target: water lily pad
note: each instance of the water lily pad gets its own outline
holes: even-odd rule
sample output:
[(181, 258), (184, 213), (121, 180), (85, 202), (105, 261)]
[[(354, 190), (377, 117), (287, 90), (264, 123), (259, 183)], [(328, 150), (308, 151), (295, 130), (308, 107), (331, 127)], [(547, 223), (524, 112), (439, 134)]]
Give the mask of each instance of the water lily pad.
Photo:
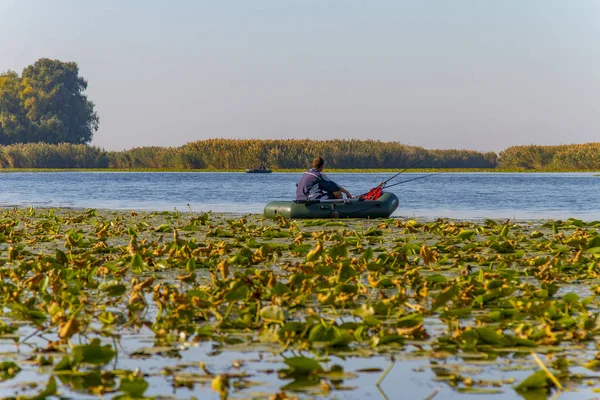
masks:
[(286, 358), (283, 362), (291, 368), (294, 374), (302, 375), (306, 375), (323, 372), (323, 368), (317, 360), (305, 357), (300, 356), (296, 357)]
[(520, 384), (516, 386), (515, 390), (520, 391), (525, 391), (541, 389), (549, 386), (548, 378), (546, 374), (543, 370), (540, 370), (535, 372), (523, 380)]
[(266, 322), (270, 322), (283, 323), (286, 319), (284, 311), (282, 307), (275, 305), (271, 305), (261, 309), (260, 314), (261, 318)]

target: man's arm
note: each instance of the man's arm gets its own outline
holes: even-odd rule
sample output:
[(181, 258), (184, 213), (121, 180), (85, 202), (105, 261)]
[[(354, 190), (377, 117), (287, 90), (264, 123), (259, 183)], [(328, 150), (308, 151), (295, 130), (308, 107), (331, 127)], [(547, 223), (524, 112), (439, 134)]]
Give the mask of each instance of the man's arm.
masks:
[(341, 189), (339, 185), (323, 176), (321, 176), (319, 180), (319, 188), (324, 191), (329, 192), (333, 192), (340, 191)]
[(342, 193), (347, 194), (345, 195), (349, 198), (352, 198), (353, 197), (350, 192), (349, 192), (344, 188), (340, 186), (339, 188)]
[(319, 188), (327, 192), (334, 192), (332, 193), (339, 192), (344, 193), (349, 198), (353, 197), (352, 196), (347, 190), (340, 186), (323, 175), (321, 175), (321, 179), (319, 181)]

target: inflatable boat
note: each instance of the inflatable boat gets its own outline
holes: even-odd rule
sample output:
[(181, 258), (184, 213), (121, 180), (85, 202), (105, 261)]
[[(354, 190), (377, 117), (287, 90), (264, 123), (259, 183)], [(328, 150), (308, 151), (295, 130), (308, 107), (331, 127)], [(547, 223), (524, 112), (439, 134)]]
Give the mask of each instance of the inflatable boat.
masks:
[(318, 200), (296, 201), (274, 201), (267, 204), (264, 210), (264, 216), (270, 218), (274, 218), (280, 215), (286, 218), (295, 219), (326, 218), (387, 218), (395, 211), (399, 203), (398, 197), (394, 194), (389, 192), (385, 192), (376, 200), (347, 199), (341, 200)]
[(262, 169), (258, 168), (256, 169), (246, 169), (245, 173), (270, 173), (273, 171), (269, 169)]

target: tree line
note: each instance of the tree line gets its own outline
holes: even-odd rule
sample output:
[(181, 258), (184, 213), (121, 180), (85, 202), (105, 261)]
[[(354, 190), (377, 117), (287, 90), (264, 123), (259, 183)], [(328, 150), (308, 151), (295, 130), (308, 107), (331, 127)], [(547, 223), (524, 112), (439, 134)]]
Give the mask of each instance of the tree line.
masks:
[(499, 153), (467, 150), (430, 150), (398, 143), (367, 140), (249, 140), (211, 139), (191, 143), (178, 147), (139, 147), (122, 151), (108, 151), (94, 146), (64, 143), (59, 144), (31, 143), (0, 146), (0, 168), (90, 168), (113, 169), (158, 169), (187, 170), (196, 169), (239, 170), (256, 167), (260, 162), (273, 169), (306, 169), (315, 156), (324, 156), (328, 168), (351, 169), (374, 168), (402, 169), (412, 166), (418, 168), (470, 168), (521, 171), (539, 171), (600, 170), (600, 142), (577, 145), (543, 146), (512, 146)]
[(261, 164), (274, 169), (291, 169), (306, 168), (314, 157), (321, 156), (326, 159), (328, 168), (389, 168), (394, 169), (415, 166), (422, 168), (484, 168), (488, 169), (552, 171), (557, 170), (600, 170), (600, 143), (553, 146), (512, 146), (499, 153), (468, 150), (431, 150), (399, 143), (368, 140), (337, 140), (317, 141), (305, 139), (291, 140), (248, 140), (214, 139), (192, 142), (179, 147), (140, 147), (122, 151), (108, 151), (89, 145), (100, 122), (94, 104), (86, 97), (87, 81), (79, 75), (77, 63), (42, 58), (24, 69), (20, 75), (13, 71), (0, 73), (0, 168), (109, 168), (122, 169), (145, 168), (185, 170), (190, 169), (210, 169), (227, 170), (251, 168)]

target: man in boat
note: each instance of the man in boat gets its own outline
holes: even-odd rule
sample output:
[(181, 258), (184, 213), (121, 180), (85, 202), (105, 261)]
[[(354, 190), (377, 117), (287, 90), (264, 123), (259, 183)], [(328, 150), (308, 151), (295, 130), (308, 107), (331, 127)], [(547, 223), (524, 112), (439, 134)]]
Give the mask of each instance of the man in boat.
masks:
[(305, 172), (297, 185), (296, 200), (307, 200), (330, 199), (343, 199), (342, 193), (346, 195), (348, 199), (353, 196), (345, 189), (329, 179), (322, 173), (324, 166), (324, 159), (320, 157), (316, 157), (313, 161), (309, 170)]

